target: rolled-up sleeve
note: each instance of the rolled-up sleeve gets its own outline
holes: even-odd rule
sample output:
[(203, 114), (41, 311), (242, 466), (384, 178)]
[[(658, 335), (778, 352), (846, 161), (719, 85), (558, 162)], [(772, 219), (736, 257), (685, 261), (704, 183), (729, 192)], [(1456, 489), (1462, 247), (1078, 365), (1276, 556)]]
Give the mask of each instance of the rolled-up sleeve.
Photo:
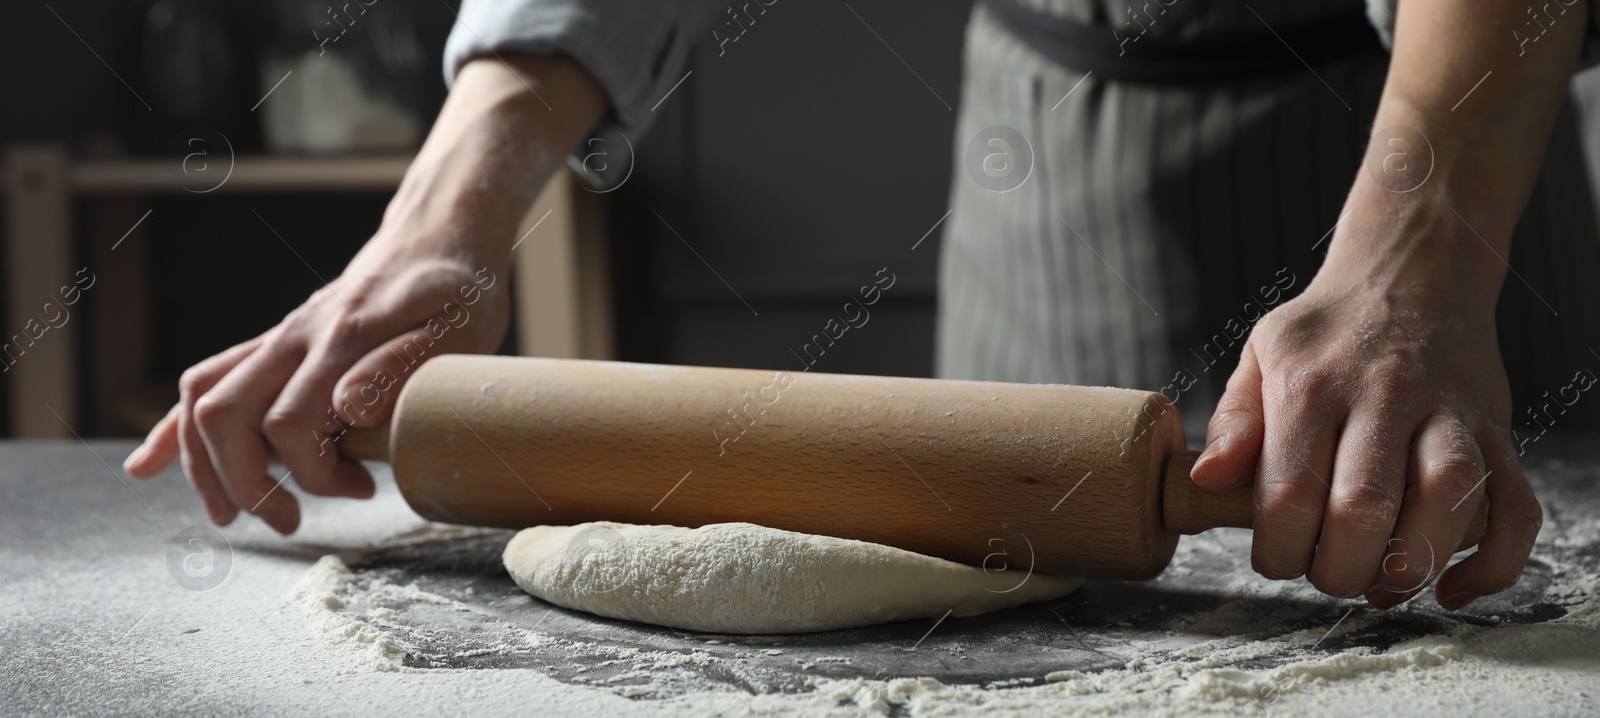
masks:
[(597, 79), (607, 94), (613, 110), (599, 134), (619, 129), (635, 136), (649, 127), (653, 108), (684, 75), (692, 41), (709, 37), (708, 25), (728, 6), (725, 0), (464, 0), (444, 51), (444, 74), (450, 85), (461, 66), (474, 57), (506, 52), (559, 53), (572, 57)]

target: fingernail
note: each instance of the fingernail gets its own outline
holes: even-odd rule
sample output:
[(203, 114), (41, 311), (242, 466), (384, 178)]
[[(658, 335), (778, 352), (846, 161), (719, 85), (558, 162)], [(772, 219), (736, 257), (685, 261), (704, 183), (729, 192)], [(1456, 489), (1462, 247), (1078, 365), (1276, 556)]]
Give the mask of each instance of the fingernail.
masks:
[(371, 498), (375, 493), (375, 486), (369, 482), (359, 482), (348, 484), (343, 495), (346, 498), (362, 500)]
[(360, 464), (348, 461), (341, 461), (334, 470), (334, 481), (340, 488), (341, 496), (353, 499), (369, 499), (375, 494), (375, 484)]
[(123, 462), (124, 471), (130, 466), (140, 462), (148, 451), (148, 444), (141, 443)]
[(1220, 454), (1225, 447), (1228, 437), (1225, 433), (1216, 437), (1211, 440), (1198, 458), (1193, 468), (1197, 469)]
[(226, 514), (225, 508), (217, 497), (206, 495), (202, 495), (202, 500), (209, 518), (213, 524), (219, 525), (223, 525), (223, 519)]
[(1459, 591), (1441, 597), (1439, 600), (1440, 605), (1447, 610), (1454, 611), (1459, 610), (1482, 596), (1480, 594), (1470, 591)]
[(287, 536), (291, 534), (296, 530), (298, 524), (298, 520), (297, 516), (274, 513), (262, 516), (263, 521), (271, 528), (282, 536)]
[(344, 395), (350, 398), (354, 401), (347, 405), (346, 415), (352, 426), (367, 427), (375, 424), (377, 415), (387, 399), (387, 392), (383, 391), (375, 384), (371, 382), (363, 382), (352, 386), (347, 389)]
[(1363, 595), (1375, 609), (1386, 611), (1404, 602), (1409, 598), (1408, 594), (1383, 587), (1379, 587), (1370, 590)]

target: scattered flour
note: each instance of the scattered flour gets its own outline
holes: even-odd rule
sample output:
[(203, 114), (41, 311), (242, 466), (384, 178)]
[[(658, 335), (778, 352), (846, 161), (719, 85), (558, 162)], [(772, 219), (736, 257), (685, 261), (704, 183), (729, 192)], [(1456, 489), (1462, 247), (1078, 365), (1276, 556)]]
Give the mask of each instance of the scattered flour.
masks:
[[(312, 565), (291, 591), (292, 599), (299, 604), (311, 622), (314, 631), (330, 642), (356, 648), (347, 662), (351, 670), (408, 671), (403, 662), (407, 656), (420, 654), (415, 646), (393, 633), (405, 627), (391, 620), (393, 611), (383, 605), (400, 601), (429, 603), (466, 609), (458, 602), (420, 589), (413, 585), (399, 585), (377, 578), (368, 579), (357, 585), (344, 559), (360, 555), (362, 551), (349, 551), (343, 555), (325, 555)], [(428, 523), (424, 523), (400, 530), (370, 544), (370, 548), (391, 548), (495, 534), (493, 530)]]
[[(1592, 622), (1587, 625), (1535, 625), (1486, 630), (1462, 636), (1427, 636), (1377, 652), (1355, 650), (1320, 659), (1297, 661), (1262, 670), (1218, 667), (1249, 655), (1267, 659), (1287, 648), (1269, 641), (1200, 646), (1163, 660), (1136, 662), (1125, 668), (1088, 674), (1072, 671), (1050, 674), (1046, 685), (995, 690), (970, 686), (948, 686), (931, 679), (820, 681), (816, 691), (865, 715), (1127, 715), (1150, 716), (1233, 715), (1441, 715), (1594, 715), (1600, 693), (1600, 632)], [(765, 695), (753, 701), (779, 715), (792, 707)]]
[[(337, 557), (325, 557), (310, 570), (293, 592), (317, 631), (349, 655), (352, 669), (477, 676), (486, 705), (536, 687), (575, 699), (590, 694), (637, 698), (628, 704), (653, 715), (738, 715), (947, 716), (959, 718), (994, 715), (1366, 715), (1382, 713), (1411, 716), (1514, 715), (1590, 716), (1600, 714), (1600, 577), (1553, 559), (1554, 553), (1538, 552), (1552, 567), (1552, 583), (1543, 595), (1566, 611), (1564, 616), (1543, 623), (1491, 626), (1461, 621), (1451, 629), (1396, 644), (1384, 650), (1356, 646), (1330, 654), (1323, 642), (1388, 621), (1387, 614), (1357, 608), (1336, 624), (1275, 636), (1245, 635), (1196, 640), (1180, 637), (1128, 645), (1123, 667), (1095, 672), (1064, 671), (979, 685), (948, 685), (928, 677), (831, 679), (817, 676), (803, 692), (752, 695), (738, 692), (699, 692), (655, 701), (660, 685), (697, 672), (737, 670), (733, 661), (694, 650), (688, 653), (615, 648), (613, 664), (626, 670), (589, 685), (558, 684), (536, 668), (488, 671), (405, 668), (403, 661), (412, 648), (371, 609), (381, 595), (450, 602), (414, 587), (367, 580), (358, 589), (351, 573)], [(1594, 524), (1582, 523), (1540, 537), (1541, 546), (1593, 551)], [(527, 632), (506, 643), (559, 656), (573, 644)], [(1243, 577), (1227, 593), (1255, 598), (1285, 591), (1286, 582), (1262, 582)], [(1213, 542), (1186, 539), (1179, 555), (1227, 551)], [(1192, 621), (1228, 620), (1227, 605)], [(811, 659), (811, 664), (848, 663), (849, 659)], [(780, 649), (755, 649), (771, 656)]]
[(371, 618), (382, 618), (382, 608), (363, 612), (363, 606), (371, 601), (372, 594), (353, 590), (349, 570), (343, 560), (334, 555), (327, 555), (318, 560), (292, 590), (292, 595), (310, 619), (313, 631), (333, 643), (353, 649), (347, 662), (352, 670), (397, 671), (405, 670), (402, 663), (410, 648), (391, 634), (355, 616), (365, 613)]

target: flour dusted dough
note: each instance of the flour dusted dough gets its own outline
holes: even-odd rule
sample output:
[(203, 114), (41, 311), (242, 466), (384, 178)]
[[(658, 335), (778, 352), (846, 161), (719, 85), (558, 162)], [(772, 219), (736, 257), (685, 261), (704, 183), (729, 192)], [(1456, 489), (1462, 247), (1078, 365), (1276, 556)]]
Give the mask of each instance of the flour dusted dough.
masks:
[(532, 595), (553, 604), (605, 616), (698, 631), (721, 633), (791, 633), (829, 630), (917, 618), (975, 615), (1066, 595), (1082, 584), (1082, 579), (1029, 575), (1023, 570), (989, 571), (877, 544), (780, 530), (744, 523), (712, 524), (695, 529), (598, 522), (569, 526), (540, 526), (521, 531), (508, 544), (502, 560), (517, 584)]

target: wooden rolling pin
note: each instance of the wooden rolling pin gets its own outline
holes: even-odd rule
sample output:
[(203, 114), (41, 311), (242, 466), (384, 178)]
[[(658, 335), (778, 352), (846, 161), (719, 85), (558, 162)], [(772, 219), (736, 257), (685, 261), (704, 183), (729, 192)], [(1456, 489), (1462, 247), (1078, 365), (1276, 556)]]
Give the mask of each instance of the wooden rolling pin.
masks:
[[(1188, 476), (1197, 453), (1186, 450), (1179, 413), (1158, 393), (1114, 389), (447, 354), (420, 365), (399, 397), (389, 429), (347, 431), (337, 443), (344, 457), (391, 462), (403, 498), (424, 518), (450, 523), (511, 528), (599, 520), (689, 526), (740, 520), (782, 529), (870, 541), (986, 568), (1123, 579), (1149, 579), (1161, 573), (1175, 552), (1178, 536), (1224, 526), (1251, 527), (1251, 486), (1220, 493), (1204, 492)], [(1463, 549), (1475, 544), (1483, 534), (1486, 505), (1480, 505)]]

